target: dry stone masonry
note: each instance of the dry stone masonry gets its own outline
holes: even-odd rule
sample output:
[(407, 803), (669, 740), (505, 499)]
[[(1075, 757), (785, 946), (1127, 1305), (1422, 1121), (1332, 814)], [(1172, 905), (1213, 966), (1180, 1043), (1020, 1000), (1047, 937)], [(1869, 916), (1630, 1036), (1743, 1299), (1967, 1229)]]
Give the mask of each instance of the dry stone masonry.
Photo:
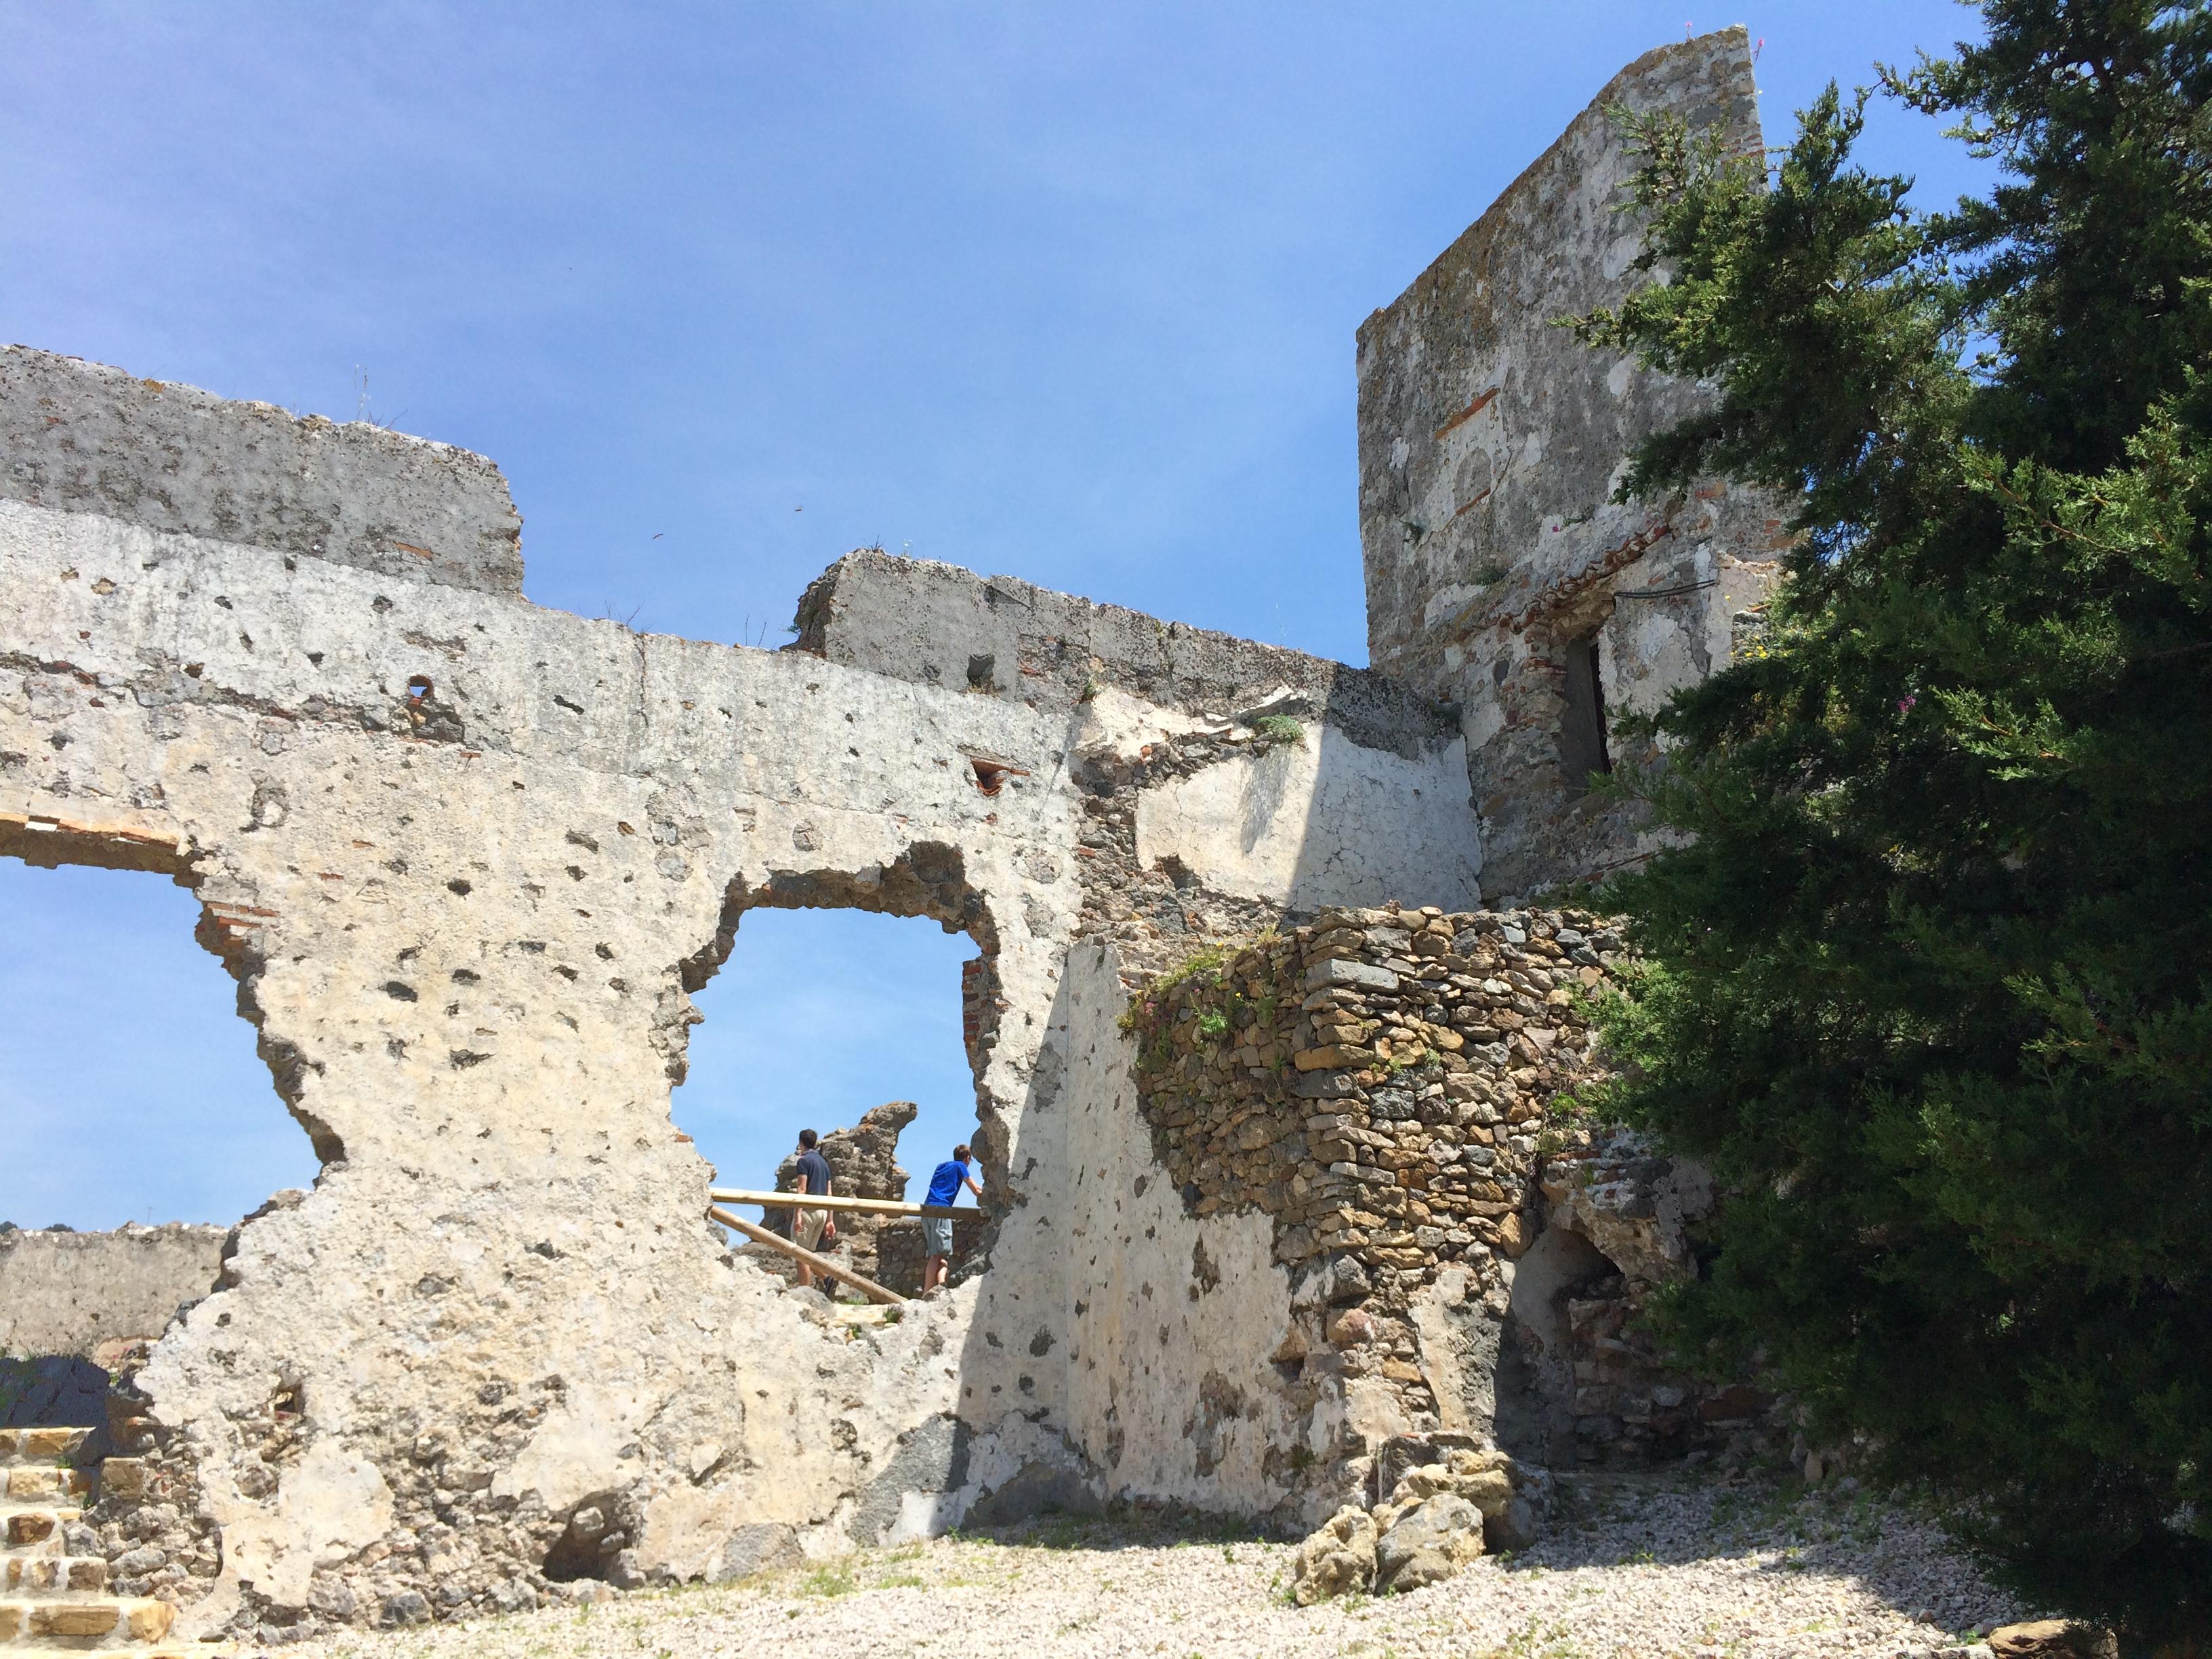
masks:
[[(1638, 1319), (1652, 1292), (1690, 1270), (1689, 1230), (1713, 1200), (1701, 1173), (1583, 1127), (1586, 1099), (1607, 1075), (1589, 1027), (1592, 1006), (1620, 960), (1620, 936), (1601, 919), (1576, 909), (1449, 915), (1430, 909), (1324, 910), (1309, 925), (1193, 958), (1140, 989), (1124, 1019), (1135, 1051), (1136, 1092), (1160, 1170), (1191, 1218), (1246, 1211), (1268, 1218), (1272, 1260), (1287, 1271), (1286, 1330), (1271, 1355), (1285, 1396), (1312, 1423), (1345, 1414), (1407, 1436), (1475, 1435), (1544, 1463), (1575, 1467), (1777, 1449), (1766, 1398), (1741, 1385), (1716, 1389), (1667, 1371)], [(1315, 1450), (1313, 1490), (1350, 1490), (1363, 1479), (1372, 1433)], [(1203, 1297), (1218, 1279), (1201, 1239), (1194, 1246), (1192, 1285)]]
[[(0, 359), (0, 856), (164, 873), (181, 884), (321, 1174), (235, 1228), (207, 1279), (206, 1239), (85, 1243), (81, 1260), (164, 1265), (74, 1284), (52, 1244), (29, 1291), (8, 1280), (15, 1342), (113, 1378), (75, 1464), (87, 1484), (40, 1534), (158, 1639), (284, 1639), (586, 1600), (1119, 1498), (1239, 1514), (1302, 1533), (1355, 1505), (1376, 1550), (1367, 1583), (1408, 1583), (1477, 1548), (1504, 1483), (1534, 1506), (1542, 1467), (1753, 1445), (1761, 1401), (1708, 1400), (1653, 1370), (1626, 1321), (1648, 1286), (1688, 1267), (1697, 1175), (1548, 1117), (1602, 1068), (1587, 1022), (1619, 943), (1596, 918), (1511, 895), (1644, 851), (1643, 827), (1577, 793), (1601, 699), (1633, 708), (1724, 662), (1779, 533), (1762, 504), (1716, 491), (1650, 513), (1607, 500), (1626, 448), (1692, 395), (1622, 366), (1583, 363), (1550, 319), (1621, 292), (1632, 231), (1608, 210), (1625, 161), (1595, 106), (1432, 271), (1360, 331), (1362, 501), (1374, 667), (1358, 670), (944, 565), (855, 552), (806, 591), (793, 647), (775, 652), (647, 635), (525, 601), (518, 515), (491, 461), (374, 428), (306, 419), (17, 346)], [(973, 944), (961, 995), (987, 1200), (949, 1293), (881, 1320), (798, 1294), (704, 1218), (712, 1173), (669, 1116), (701, 991), (759, 906), (925, 915)], [(1640, 58), (1604, 96), (1711, 114), (1754, 139), (1747, 43), (1737, 29)], [(901, 1190), (892, 1106), (839, 1142), (855, 1189)], [(866, 1229), (878, 1273), (907, 1284), (908, 1231)]]

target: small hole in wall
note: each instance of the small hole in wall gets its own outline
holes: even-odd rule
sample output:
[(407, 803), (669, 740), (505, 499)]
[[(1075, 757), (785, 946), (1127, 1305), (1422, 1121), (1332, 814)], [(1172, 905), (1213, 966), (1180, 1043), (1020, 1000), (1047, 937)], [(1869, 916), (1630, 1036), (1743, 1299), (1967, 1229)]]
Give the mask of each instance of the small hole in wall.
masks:
[(988, 797), (996, 797), (1000, 792), (1007, 777), (1030, 775), (1028, 770), (1005, 761), (987, 757), (971, 757), (970, 763), (979, 792)]
[(432, 680), (426, 676), (418, 675), (410, 678), (407, 685), (407, 696), (410, 701), (420, 702), (429, 699), (434, 696), (434, 688)]
[(558, 1583), (608, 1577), (616, 1556), (629, 1541), (616, 1513), (616, 1493), (596, 1493), (582, 1500), (570, 1513), (566, 1528), (545, 1557), (541, 1570), (546, 1579)]

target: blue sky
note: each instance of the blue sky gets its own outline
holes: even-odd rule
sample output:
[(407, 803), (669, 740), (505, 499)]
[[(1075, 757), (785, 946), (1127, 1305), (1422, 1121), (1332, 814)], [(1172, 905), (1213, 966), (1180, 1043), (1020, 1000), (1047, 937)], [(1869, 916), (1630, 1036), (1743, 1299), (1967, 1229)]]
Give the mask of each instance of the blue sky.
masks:
[[(530, 5), (0, 4), (0, 337), (338, 418), (369, 416), (493, 456), (524, 514), (527, 592), (535, 602), (699, 638), (779, 643), (804, 584), (844, 550), (877, 543), (1359, 663), (1365, 650), (1354, 499), (1352, 331), (1406, 285), (1632, 56), (1663, 41), (1742, 20), (1755, 36), (1769, 142), (1832, 76), (1849, 86), (1974, 27), (1952, 3), (1785, 3), (1707, 12), (1691, 3), (1271, 3)], [(32, 1125), (48, 1156), (0, 1162), (0, 1218), (94, 1226), (137, 1217), (231, 1219), (313, 1165), (275, 1099), (222, 970), (191, 944), (190, 896), (153, 878), (0, 864), (0, 1109), (17, 1147)], [(957, 944), (924, 923), (812, 913), (749, 918), (730, 965), (702, 999), (693, 1077), (675, 1109), (731, 1179), (764, 1170), (805, 1110), (824, 1128), (890, 1097), (923, 1102), (904, 1157), (919, 1175), (973, 1121), (957, 1033)], [(1976, 175), (1929, 122), (1882, 107), (1864, 153), (1946, 200)], [(113, 1158), (118, 1132), (160, 1156)]]

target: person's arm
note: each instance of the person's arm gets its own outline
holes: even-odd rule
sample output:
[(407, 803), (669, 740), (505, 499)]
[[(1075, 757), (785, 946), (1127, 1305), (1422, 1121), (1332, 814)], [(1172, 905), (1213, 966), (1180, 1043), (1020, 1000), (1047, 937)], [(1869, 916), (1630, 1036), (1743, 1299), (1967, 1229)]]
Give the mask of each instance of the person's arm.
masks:
[(973, 1174), (969, 1173), (963, 1176), (964, 1183), (975, 1195), (979, 1204), (983, 1197), (982, 1189)]

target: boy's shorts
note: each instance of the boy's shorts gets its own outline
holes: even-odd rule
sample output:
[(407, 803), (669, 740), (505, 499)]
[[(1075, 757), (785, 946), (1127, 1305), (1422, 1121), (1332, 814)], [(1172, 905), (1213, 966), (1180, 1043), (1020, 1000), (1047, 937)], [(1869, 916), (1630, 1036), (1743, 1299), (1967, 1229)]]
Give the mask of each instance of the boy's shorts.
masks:
[(829, 1217), (829, 1212), (819, 1210), (799, 1210), (794, 1215), (793, 1242), (801, 1248), (812, 1251), (817, 1249)]
[(953, 1253), (953, 1224), (949, 1218), (924, 1218), (922, 1224), (927, 1255), (949, 1256)]

